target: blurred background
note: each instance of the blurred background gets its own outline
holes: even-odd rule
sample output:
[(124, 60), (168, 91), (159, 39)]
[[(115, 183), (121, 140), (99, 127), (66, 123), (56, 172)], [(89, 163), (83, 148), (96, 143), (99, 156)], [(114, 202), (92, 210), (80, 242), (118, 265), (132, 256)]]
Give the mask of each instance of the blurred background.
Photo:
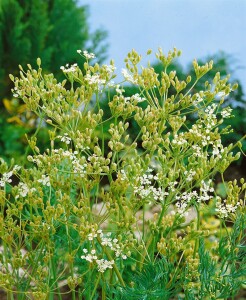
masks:
[[(246, 28), (246, 1), (242, 0), (153, 0), (149, 1), (137, 0), (45, 0), (0, 0), (0, 156), (9, 162), (13, 157), (17, 163), (24, 158), (27, 141), (25, 135), (34, 133), (38, 122), (35, 116), (26, 110), (25, 105), (18, 99), (14, 97), (11, 91), (12, 86), (8, 74), (18, 75), (18, 64), (25, 66), (28, 62), (35, 67), (36, 57), (41, 57), (44, 72), (53, 72), (59, 79), (64, 78), (59, 67), (68, 63), (82, 62), (76, 51), (78, 49), (86, 49), (96, 54), (98, 62), (108, 63), (110, 59), (114, 59), (117, 68), (116, 72), (120, 77), (126, 55), (133, 48), (145, 57), (147, 50), (151, 48), (155, 52), (160, 46), (165, 54), (175, 46), (182, 51), (182, 56), (173, 66), (181, 79), (188, 73), (194, 74), (191, 61), (195, 58), (201, 63), (214, 59), (214, 70), (206, 75), (205, 80), (211, 80), (217, 71), (221, 72), (222, 77), (230, 72), (232, 83), (237, 82), (239, 88), (227, 98), (226, 103), (233, 106), (235, 118), (228, 120), (226, 125), (231, 124), (235, 132), (224, 139), (225, 144), (239, 140), (246, 133), (246, 99), (245, 95), (246, 83), (246, 40), (245, 36)], [(242, 155), (241, 159), (228, 170), (227, 175), (228, 179), (238, 177), (246, 177), (246, 158)], [(48, 147), (48, 135), (45, 126), (39, 133), (39, 138), (42, 142), (41, 147)], [(161, 72), (162, 66), (156, 62), (154, 56), (150, 62), (157, 72)], [(125, 92), (129, 95), (136, 92), (134, 88), (128, 85)], [(246, 153), (246, 144), (244, 140), (243, 149)], [(143, 58), (143, 64), (147, 65), (147, 60)]]

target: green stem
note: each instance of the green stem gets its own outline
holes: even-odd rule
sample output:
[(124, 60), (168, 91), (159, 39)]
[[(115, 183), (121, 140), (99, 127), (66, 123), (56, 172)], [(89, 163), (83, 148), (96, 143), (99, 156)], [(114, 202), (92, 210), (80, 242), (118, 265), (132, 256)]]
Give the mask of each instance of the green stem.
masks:
[[(40, 121), (37, 128), (35, 132), (32, 136), (32, 137), (36, 137), (38, 133), (41, 128), (43, 122), (44, 116), (44, 114), (40, 116)], [(23, 167), (24, 165), (24, 161), (26, 158), (30, 148), (30, 147), (29, 143), (26, 148), (26, 150), (24, 154), (23, 161)], [(36, 113), (39, 117), (39, 114), (37, 112)], [(26, 136), (27, 138), (27, 135)]]
[(102, 300), (106, 300), (106, 293), (104, 288), (102, 288)]
[[(68, 251), (70, 255), (72, 252), (71, 240), (69, 232), (68, 223), (68, 218), (69, 217), (65, 216), (65, 220), (66, 224), (65, 222), (66, 233), (68, 240)], [(69, 268), (70, 266), (71, 277), (74, 278), (74, 266), (72, 261), (69, 261), (70, 265)], [(74, 288), (71, 292), (72, 292), (72, 300), (76, 300), (75, 292)]]
[(146, 250), (144, 254), (143, 253), (142, 258), (139, 264), (139, 269), (141, 272), (144, 263), (145, 257), (149, 254), (148, 250), (152, 243), (153, 239), (153, 235), (152, 234), (147, 242), (146, 246)]
[(14, 300), (13, 292), (12, 291), (8, 291), (7, 294), (7, 300)]
[[(126, 286), (124, 281), (115, 263), (113, 265), (113, 270), (114, 270), (119, 281), (124, 288)], [(109, 261), (113, 261), (113, 259), (111, 255), (107, 249), (105, 248), (101, 245), (101, 241), (99, 237), (97, 237), (97, 239), (100, 244), (102, 248), (104, 248), (104, 251)]]
[(90, 300), (93, 300), (94, 295), (97, 289), (101, 276), (101, 274), (99, 274), (99, 275), (96, 282), (93, 290), (90, 297)]
[[(200, 219), (199, 204), (195, 204), (195, 208), (197, 213), (197, 231), (199, 231), (200, 227)], [(194, 251), (193, 256), (194, 259), (195, 257), (199, 247), (199, 238), (196, 238), (195, 243)]]
[(51, 264), (53, 276), (55, 286), (58, 293), (58, 299), (61, 300), (62, 300), (62, 296), (61, 295), (59, 286), (57, 280), (57, 275), (55, 271), (55, 268), (53, 258), (51, 261)]

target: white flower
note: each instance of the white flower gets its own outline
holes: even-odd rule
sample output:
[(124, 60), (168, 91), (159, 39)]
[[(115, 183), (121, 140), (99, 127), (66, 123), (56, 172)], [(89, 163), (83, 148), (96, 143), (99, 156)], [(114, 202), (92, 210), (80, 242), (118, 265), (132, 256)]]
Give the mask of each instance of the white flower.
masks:
[(96, 57), (94, 53), (88, 53), (88, 51), (86, 50), (83, 51), (83, 56), (87, 59), (92, 59)]
[(131, 74), (130, 75), (126, 69), (122, 69), (122, 74), (126, 80), (132, 83), (136, 84), (136, 80), (134, 80), (133, 76)]
[[(127, 259), (127, 256), (124, 252), (123, 254), (123, 250), (117, 238), (111, 238), (111, 232), (108, 232), (105, 236), (102, 232), (102, 230), (97, 230), (97, 232), (96, 233), (94, 229), (91, 233), (89, 233), (87, 237), (89, 241), (91, 241), (98, 236), (99, 233), (101, 241), (101, 243), (100, 241), (101, 246), (110, 248), (110, 250), (114, 252), (115, 257), (125, 259), (123, 260)], [(83, 249), (83, 251), (86, 255), (82, 255), (81, 258), (86, 260), (92, 262), (93, 259), (97, 259), (95, 253), (96, 255), (96, 251), (95, 249), (91, 250), (91, 254), (87, 254), (88, 253), (87, 249)], [(103, 260), (98, 260), (100, 261), (99, 264), (101, 268), (103, 264)]]
[(139, 103), (145, 101), (146, 99), (141, 97), (138, 93), (134, 95), (131, 97), (131, 98)]
[(121, 181), (124, 181), (128, 179), (126, 174), (125, 169), (124, 171), (123, 169), (119, 171), (121, 172), (117, 174), (117, 177), (120, 178)]
[(104, 237), (103, 236), (101, 244), (104, 246), (112, 247), (112, 238), (108, 238)]
[(216, 96), (217, 96), (217, 98), (225, 97), (229, 95), (229, 93), (225, 93), (225, 91), (222, 91), (218, 92)]
[(203, 98), (198, 94), (200, 93), (196, 93), (197, 98), (194, 103), (195, 104), (197, 104), (203, 101)]
[(96, 262), (98, 266), (98, 271), (102, 273), (104, 273), (106, 269), (111, 269), (113, 268), (114, 260), (110, 261), (108, 261), (104, 259), (99, 259), (101, 260), (96, 260)]
[(179, 136), (175, 134), (174, 137), (173, 141), (172, 139), (172, 144), (180, 146), (182, 146), (186, 144), (187, 144), (187, 140), (184, 139), (181, 134)]
[(218, 158), (222, 158), (221, 152), (222, 154), (224, 151), (222, 143), (221, 145), (221, 140), (219, 140), (221, 139), (217, 140), (213, 146), (213, 148), (212, 155), (218, 157)]
[(136, 178), (138, 183), (134, 186), (133, 185), (134, 193), (139, 195), (142, 199), (151, 201), (153, 200), (157, 201), (158, 200), (162, 200), (162, 199), (165, 194), (159, 186), (159, 188), (155, 188), (152, 184), (152, 181), (157, 179), (155, 175), (149, 173), (153, 172), (153, 169), (149, 168), (147, 171), (147, 174), (143, 174), (142, 176), (139, 176)]
[(81, 258), (86, 260), (90, 262), (91, 264), (95, 259), (96, 261), (98, 257), (92, 253), (90, 255), (90, 253), (86, 255), (82, 255)]
[(124, 94), (122, 93), (126, 91), (121, 87), (119, 86), (121, 85), (116, 85), (115, 88), (117, 93), (121, 95)]
[(201, 157), (202, 155), (202, 149), (197, 145), (192, 145), (193, 155), (197, 157)]
[(105, 79), (101, 79), (99, 74), (89, 75), (91, 74), (86, 74), (85, 78), (84, 76), (85, 79), (90, 85), (95, 84), (99, 86), (99, 85), (103, 85), (107, 82), (106, 81)]
[(170, 182), (169, 185), (168, 190), (172, 192), (175, 192), (176, 188), (176, 185), (179, 183), (176, 181), (172, 182)]
[(184, 173), (185, 177), (186, 175), (186, 180), (189, 182), (193, 180), (193, 179), (196, 174), (196, 172), (195, 171), (191, 169), (192, 170), (186, 171)]
[(111, 80), (111, 82), (110, 80), (107, 85), (110, 89), (111, 88), (115, 87), (115, 82)]
[(229, 107), (224, 108), (221, 112), (221, 114), (222, 118), (230, 118), (231, 116), (232, 109)]
[(218, 212), (221, 218), (225, 218), (229, 216), (228, 215), (235, 212), (236, 211), (240, 204), (240, 202), (237, 202), (235, 205), (226, 203), (226, 199), (222, 204), (220, 197), (217, 197), (216, 208), (215, 210)]
[(20, 182), (18, 186), (18, 190), (19, 194), (17, 194), (15, 198), (18, 199), (21, 195), (21, 197), (25, 197), (27, 196), (29, 192), (34, 192), (37, 190), (34, 188), (30, 188), (27, 186), (28, 185), (22, 182)]
[(60, 135), (56, 137), (58, 138), (63, 142), (67, 143), (65, 144), (70, 144), (71, 140), (71, 138), (67, 135), (69, 134), (65, 133), (64, 136), (60, 136)]
[(77, 63), (74, 64), (69, 67), (69, 64), (66, 64), (66, 67), (62, 66), (59, 68), (65, 73), (72, 73), (76, 71), (77, 71), (78, 67)]
[(6, 183), (11, 183), (12, 181), (13, 180), (9, 178), (13, 175), (13, 173), (11, 170), (10, 172), (4, 173), (2, 174), (2, 178), (0, 180), (0, 186), (3, 187), (4, 187)]
[(50, 179), (48, 175), (46, 176), (47, 175), (42, 175), (42, 178), (37, 181), (41, 183), (45, 186), (50, 186)]
[(191, 200), (198, 197), (198, 195), (196, 191), (191, 191), (193, 192), (185, 192), (182, 194), (178, 196), (176, 196), (176, 200), (178, 200), (179, 201), (175, 204), (177, 208), (177, 212), (182, 216), (186, 216), (187, 212), (187, 209)]
[(103, 67), (106, 71), (106, 72), (110, 74), (114, 73), (114, 72), (116, 69), (117, 68), (113, 65), (103, 65)]
[(80, 54), (81, 54), (82, 50), (77, 50), (77, 53)]
[(214, 189), (215, 188), (211, 187), (212, 181), (211, 179), (206, 182), (205, 181), (201, 181), (201, 185), (202, 184), (200, 188), (201, 195), (199, 195), (198, 199), (197, 197), (197, 202), (206, 201), (207, 201), (213, 198), (214, 197), (207, 194), (210, 192), (214, 192)]
[(88, 240), (92, 241), (93, 239), (97, 237), (97, 232), (96, 234), (93, 230), (93, 232), (88, 234)]
[(13, 170), (13, 172), (18, 172), (21, 168), (22, 167), (18, 165), (14, 165)]

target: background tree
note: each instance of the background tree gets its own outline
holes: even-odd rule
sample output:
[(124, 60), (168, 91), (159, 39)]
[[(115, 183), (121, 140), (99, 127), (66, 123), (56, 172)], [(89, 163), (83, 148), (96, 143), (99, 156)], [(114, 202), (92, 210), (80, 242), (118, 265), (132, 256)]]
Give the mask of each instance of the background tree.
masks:
[(100, 62), (105, 57), (107, 45), (104, 41), (106, 36), (106, 32), (102, 30), (98, 30), (90, 34), (87, 18), (88, 18), (88, 6), (77, 6), (76, 0), (31, 0), (27, 1), (23, 0), (2, 0), (0, 3), (0, 99), (11, 96), (11, 83), (9, 79), (9, 74), (17, 75), (18, 71), (18, 64), (24, 65), (28, 63), (35, 65), (37, 57), (42, 58), (42, 64), (44, 69), (57, 75), (61, 66), (67, 63), (73, 63), (78, 60), (77, 49), (86, 49), (91, 50), (92, 46)]
[[(19, 71), (18, 65), (24, 66), (28, 64), (35, 66), (37, 57), (40, 57), (42, 61), (42, 67), (46, 73), (54, 73), (58, 79), (64, 79), (60, 66), (77, 62), (83, 65), (83, 59), (77, 55), (76, 49), (86, 49), (95, 53), (99, 62), (105, 59), (107, 47), (105, 40), (107, 35), (106, 31), (100, 29), (90, 33), (88, 22), (89, 10), (87, 6), (78, 6), (76, 0), (0, 0), (0, 155), (8, 160), (13, 157), (18, 160), (24, 153), (24, 149), (26, 142), (25, 133), (35, 130), (32, 115), (25, 111), (25, 107), (16, 99), (12, 99), (12, 94), (11, 89), (13, 87), (8, 74), (18, 75)], [(47, 139), (47, 131), (43, 130), (38, 133), (43, 135), (41, 139), (44, 147)]]

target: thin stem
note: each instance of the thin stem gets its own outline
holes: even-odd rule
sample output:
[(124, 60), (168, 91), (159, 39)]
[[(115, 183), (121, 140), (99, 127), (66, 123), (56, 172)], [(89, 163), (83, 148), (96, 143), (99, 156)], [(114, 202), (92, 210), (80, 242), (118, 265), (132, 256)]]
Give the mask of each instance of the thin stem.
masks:
[[(199, 231), (200, 227), (200, 218), (199, 203), (198, 206), (195, 202), (195, 205), (194, 205), (197, 212), (197, 231)], [(195, 258), (197, 252), (199, 247), (199, 238), (200, 237), (196, 238), (195, 243), (193, 255), (193, 258)]]
[[(32, 137), (36, 137), (39, 131), (40, 130), (43, 123), (44, 118), (44, 114), (43, 113), (40, 117), (40, 122), (39, 120), (38, 126), (35, 132), (32, 136)], [(30, 147), (29, 142), (26, 148), (26, 150), (24, 154), (23, 160), (24, 160), (25, 160), (29, 151)], [(24, 165), (24, 161), (23, 161), (23, 165)], [(37, 113), (36, 113), (37, 115), (39, 114)]]
[[(69, 232), (68, 223), (68, 219), (66, 215), (65, 218), (65, 222), (66, 234), (68, 239), (68, 243), (69, 253), (72, 253), (72, 249), (71, 240)], [(70, 264), (69, 268), (70, 266), (71, 277), (74, 278), (74, 267), (72, 259), (69, 262)], [(75, 292), (74, 288), (71, 292), (72, 292), (72, 300), (76, 300)]]
[(94, 295), (96, 292), (101, 276), (101, 272), (98, 277), (93, 290), (90, 297), (90, 300), (93, 300)]
[(53, 259), (51, 259), (51, 266), (53, 275), (54, 283), (55, 283), (56, 289), (58, 292), (58, 299), (61, 300), (62, 300), (62, 298), (60, 290), (57, 279), (57, 275), (56, 273)]
[[(126, 286), (124, 281), (120, 273), (116, 264), (114, 262), (113, 266), (113, 270), (114, 270), (119, 281), (124, 288)], [(104, 247), (104, 251), (109, 261), (113, 261), (113, 259), (111, 255), (107, 249), (105, 248)], [(101, 245), (101, 241), (99, 237), (97, 237), (97, 239), (103, 249), (103, 246)]]

